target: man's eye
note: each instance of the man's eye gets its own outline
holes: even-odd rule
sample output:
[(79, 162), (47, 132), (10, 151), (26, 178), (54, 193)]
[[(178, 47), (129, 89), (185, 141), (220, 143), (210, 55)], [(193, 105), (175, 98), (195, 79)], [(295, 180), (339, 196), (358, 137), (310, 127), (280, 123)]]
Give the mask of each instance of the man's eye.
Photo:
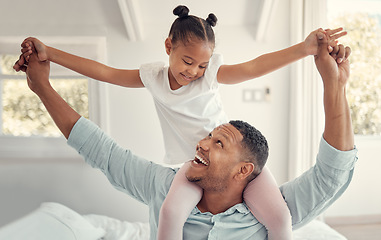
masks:
[(205, 69), (207, 67), (205, 66), (199, 66), (200, 69)]
[(188, 65), (191, 65), (191, 63), (184, 60), (183, 61), (184, 63)]
[(223, 146), (223, 145), (221, 141), (219, 139), (217, 142), (218, 146), (219, 144), (222, 148)]

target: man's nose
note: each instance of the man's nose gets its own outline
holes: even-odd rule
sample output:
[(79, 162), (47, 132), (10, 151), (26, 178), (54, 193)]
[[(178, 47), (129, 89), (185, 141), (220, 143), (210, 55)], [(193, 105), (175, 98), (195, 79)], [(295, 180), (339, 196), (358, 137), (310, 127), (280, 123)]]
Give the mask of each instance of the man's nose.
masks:
[(200, 141), (197, 146), (197, 150), (202, 149), (205, 151), (208, 151), (209, 150), (208, 139), (204, 139)]

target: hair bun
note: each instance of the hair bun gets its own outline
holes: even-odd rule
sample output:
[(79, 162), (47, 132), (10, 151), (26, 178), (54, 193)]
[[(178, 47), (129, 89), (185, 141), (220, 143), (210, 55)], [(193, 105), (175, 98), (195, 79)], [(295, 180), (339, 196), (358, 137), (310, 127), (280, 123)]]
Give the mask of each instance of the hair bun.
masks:
[(179, 17), (180, 18), (188, 16), (189, 11), (188, 7), (187, 7), (183, 5), (181, 5), (177, 6), (173, 11), (173, 14)]
[(207, 16), (209, 17), (205, 20), (213, 27), (216, 25), (217, 21), (217, 17), (212, 13), (211, 13)]

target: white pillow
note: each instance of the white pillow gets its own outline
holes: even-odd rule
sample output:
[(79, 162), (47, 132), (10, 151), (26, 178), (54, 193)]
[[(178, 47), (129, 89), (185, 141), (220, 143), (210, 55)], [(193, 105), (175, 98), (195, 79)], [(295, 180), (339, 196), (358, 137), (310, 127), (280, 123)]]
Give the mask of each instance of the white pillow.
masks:
[(105, 235), (105, 231), (100, 228), (96, 228), (87, 221), (80, 215), (67, 207), (57, 203), (43, 203), (39, 208), (26, 216), (7, 225), (1, 228), (0, 229), (0, 239), (15, 240), (53, 240), (97, 240), (101, 238)]

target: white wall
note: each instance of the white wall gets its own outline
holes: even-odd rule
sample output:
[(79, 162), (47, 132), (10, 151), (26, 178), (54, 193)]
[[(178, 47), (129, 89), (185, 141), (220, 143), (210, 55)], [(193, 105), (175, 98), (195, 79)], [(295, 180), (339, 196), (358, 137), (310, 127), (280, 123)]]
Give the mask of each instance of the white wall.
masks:
[(353, 179), (347, 190), (328, 210), (325, 215), (326, 217), (349, 216), (354, 216), (381, 215), (381, 196), (380, 177), (379, 177), (381, 166), (381, 161), (379, 161), (379, 150), (381, 141), (380, 137), (373, 139), (369, 137), (359, 136), (361, 137), (355, 136), (355, 143), (359, 151), (358, 154), (358, 161), (354, 173)]

